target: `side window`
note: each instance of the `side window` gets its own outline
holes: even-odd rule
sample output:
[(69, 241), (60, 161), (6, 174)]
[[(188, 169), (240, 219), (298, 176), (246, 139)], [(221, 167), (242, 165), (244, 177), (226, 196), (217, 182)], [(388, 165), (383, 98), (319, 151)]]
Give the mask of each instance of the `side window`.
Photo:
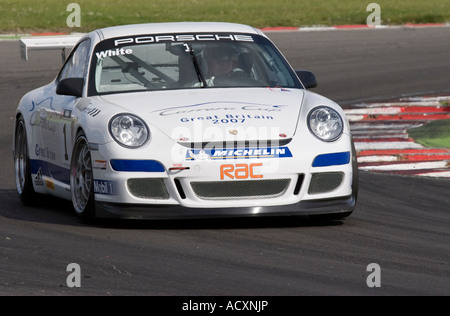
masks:
[(67, 60), (59, 74), (58, 79), (59, 80), (66, 78), (81, 78), (85, 75), (88, 62), (88, 56), (90, 45), (90, 40), (88, 39), (82, 42), (76, 47)]

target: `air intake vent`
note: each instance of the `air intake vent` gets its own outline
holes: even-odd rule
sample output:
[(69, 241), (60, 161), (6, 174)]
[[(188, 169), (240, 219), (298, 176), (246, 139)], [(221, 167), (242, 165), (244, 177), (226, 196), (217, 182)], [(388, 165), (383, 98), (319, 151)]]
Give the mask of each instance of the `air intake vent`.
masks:
[(267, 180), (239, 181), (203, 182), (192, 182), (191, 186), (194, 192), (199, 198), (207, 200), (220, 200), (243, 199), (253, 199), (272, 198), (280, 196), (285, 192), (289, 185), (291, 179), (271, 179)]
[(160, 178), (137, 178), (135, 179), (128, 179), (127, 184), (128, 188), (131, 194), (138, 198), (151, 199), (155, 199), (166, 200), (170, 197), (164, 182), (164, 179)]
[(312, 174), (312, 177), (308, 192), (310, 194), (318, 194), (327, 193), (335, 190), (340, 186), (342, 182), (344, 177), (344, 173), (340, 172), (330, 172), (326, 173), (318, 173)]

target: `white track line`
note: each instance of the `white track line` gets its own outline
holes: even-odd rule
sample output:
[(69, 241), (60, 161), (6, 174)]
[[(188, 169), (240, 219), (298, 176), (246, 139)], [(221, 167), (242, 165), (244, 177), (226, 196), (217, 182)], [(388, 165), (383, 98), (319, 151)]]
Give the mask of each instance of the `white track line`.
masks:
[(393, 155), (392, 156), (388, 156), (384, 155), (386, 156), (370, 156), (358, 157), (357, 159), (358, 163), (369, 163), (388, 162), (396, 162), (398, 161), (398, 157)]
[(412, 142), (359, 142), (355, 141), (355, 146), (357, 151), (368, 150), (379, 150), (400, 149), (424, 149), (425, 147), (419, 144)]
[(443, 168), (447, 168), (448, 162), (444, 161), (439, 161), (435, 162), (424, 162), (416, 163), (394, 164), (382, 165), (370, 166), (366, 166), (360, 167), (360, 169), (370, 171), (377, 171), (375, 170), (384, 171), (398, 171), (415, 170), (436, 169)]
[(450, 171), (443, 171), (441, 172), (437, 172), (423, 173), (417, 174), (418, 176), (429, 177), (443, 177), (450, 178)]

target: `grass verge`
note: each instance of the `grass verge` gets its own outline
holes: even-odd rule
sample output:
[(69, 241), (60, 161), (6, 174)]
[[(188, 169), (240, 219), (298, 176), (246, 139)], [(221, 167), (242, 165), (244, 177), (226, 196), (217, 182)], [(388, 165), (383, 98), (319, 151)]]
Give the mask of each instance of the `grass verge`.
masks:
[(409, 136), (413, 138), (416, 142), (430, 148), (450, 148), (450, 119), (446, 120), (433, 121), (420, 127), (408, 130)]
[[(166, 0), (162, 1), (136, 0), (123, 2), (118, 0), (98, 0), (94, 1), (82, 0), (0, 0), (0, 34), (11, 33), (16, 34), (34, 32), (84, 32), (106, 26), (136, 23), (179, 21), (220, 21), (242, 23), (261, 28), (266, 27), (289, 26), (299, 27), (321, 25), (325, 26), (355, 24), (366, 24), (367, 18), (371, 12), (367, 12), (367, 5), (374, 1), (350, 0), (325, 0), (321, 1), (309, 0), (254, 0), (250, 1), (234, 0)], [(436, 0), (400, 0), (396, 1), (386, 0), (376, 0), (381, 8), (381, 24), (386, 25), (402, 25), (408, 23), (441, 23), (450, 22), (450, 1)], [(68, 4), (73, 2), (80, 5), (81, 11), (81, 28), (68, 28), (66, 21), (71, 12), (67, 11)]]

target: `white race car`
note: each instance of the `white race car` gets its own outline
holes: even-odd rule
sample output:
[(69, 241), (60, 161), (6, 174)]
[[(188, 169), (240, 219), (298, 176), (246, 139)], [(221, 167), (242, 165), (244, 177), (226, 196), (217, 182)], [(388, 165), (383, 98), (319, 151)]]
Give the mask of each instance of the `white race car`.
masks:
[(40, 194), (49, 194), (71, 200), (76, 213), (83, 219), (98, 217), (153, 219), (300, 215), (325, 215), (335, 218), (344, 218), (353, 212), (358, 194), (358, 173), (356, 157), (348, 122), (340, 106), (326, 98), (305, 89), (317, 86), (315, 75), (307, 71), (294, 71), (280, 52), (262, 31), (246, 25), (205, 22), (186, 22), (119, 26), (100, 29), (78, 37), (53, 37), (21, 39), (21, 49), (24, 58), (33, 49), (73, 48), (54, 81), (25, 95), (20, 102), (15, 117), (13, 152), (17, 191), (23, 203), (31, 205)]

